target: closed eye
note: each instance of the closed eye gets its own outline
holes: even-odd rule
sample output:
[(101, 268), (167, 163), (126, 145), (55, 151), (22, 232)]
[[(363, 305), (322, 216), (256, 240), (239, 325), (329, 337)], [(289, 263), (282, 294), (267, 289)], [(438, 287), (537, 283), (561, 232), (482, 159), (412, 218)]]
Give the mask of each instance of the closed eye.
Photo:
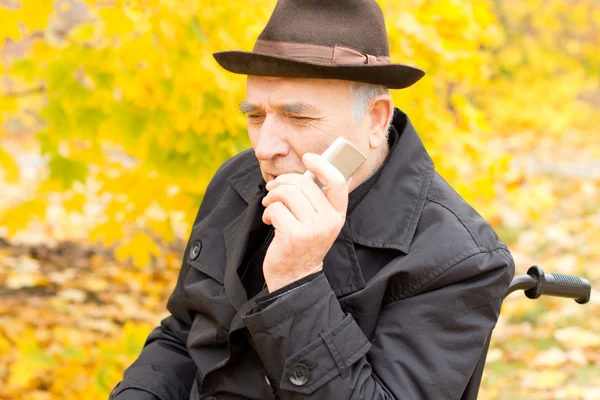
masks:
[(248, 124), (254, 125), (258, 125), (263, 123), (265, 116), (260, 114), (247, 114), (248, 122)]
[(298, 120), (308, 120), (312, 119), (311, 117), (295, 116), (290, 116), (290, 118)]

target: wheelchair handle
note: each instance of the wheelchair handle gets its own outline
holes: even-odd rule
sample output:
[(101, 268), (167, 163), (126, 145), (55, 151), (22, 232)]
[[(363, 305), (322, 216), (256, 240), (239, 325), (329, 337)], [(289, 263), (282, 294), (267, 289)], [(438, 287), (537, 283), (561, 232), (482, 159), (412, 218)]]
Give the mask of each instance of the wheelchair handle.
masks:
[(571, 298), (581, 305), (589, 302), (591, 294), (591, 285), (589, 281), (585, 279), (577, 277), (558, 274), (545, 273), (539, 266), (531, 266), (528, 270), (526, 275), (519, 275), (514, 277), (504, 297), (506, 298), (508, 295), (517, 290), (524, 290), (527, 297), (531, 299), (536, 299), (543, 295)]

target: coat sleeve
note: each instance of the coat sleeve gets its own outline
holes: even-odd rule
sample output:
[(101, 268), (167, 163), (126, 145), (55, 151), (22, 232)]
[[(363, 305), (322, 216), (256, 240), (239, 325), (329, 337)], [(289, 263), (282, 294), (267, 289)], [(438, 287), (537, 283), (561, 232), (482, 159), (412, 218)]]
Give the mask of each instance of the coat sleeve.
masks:
[(514, 272), (514, 261), (506, 249), (500, 248), (489, 252), (479, 252), (460, 258), (458, 262), (413, 294), (393, 296), (393, 301), (381, 308), (377, 326), (370, 341), (364, 334), (352, 316), (343, 312), (324, 275), (320, 275), (305, 285), (279, 298), (264, 309), (254, 308), (243, 317), (271, 380), (279, 382), (281, 400), (304, 399), (459, 399), (465, 389), (499, 315), (502, 299)]

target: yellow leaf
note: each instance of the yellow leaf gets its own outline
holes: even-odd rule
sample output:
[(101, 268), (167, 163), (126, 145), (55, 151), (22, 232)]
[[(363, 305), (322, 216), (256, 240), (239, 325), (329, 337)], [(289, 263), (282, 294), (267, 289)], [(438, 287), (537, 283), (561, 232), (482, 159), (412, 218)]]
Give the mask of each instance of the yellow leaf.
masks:
[(17, 182), (19, 179), (19, 167), (13, 157), (5, 151), (0, 148), (0, 167), (2, 170), (2, 176), (6, 182), (11, 183)]
[(71, 197), (63, 202), (63, 205), (67, 211), (75, 211), (81, 213), (83, 212), (84, 207), (87, 202), (86, 196), (81, 193), (73, 193)]
[(163, 19), (159, 23), (160, 29), (165, 36), (165, 37), (171, 41), (173, 41), (176, 37), (176, 30), (174, 26), (170, 22)]
[(529, 373), (524, 377), (524, 386), (531, 389), (536, 389), (540, 390), (553, 389), (560, 387), (564, 384), (567, 378), (567, 374), (563, 371), (549, 370), (544, 370), (542, 371), (537, 371)]
[(41, 30), (45, 28), (48, 22), (51, 13), (53, 9), (54, 0), (39, 0), (33, 1), (24, 0), (22, 3), (22, 8), (20, 11), (20, 18), (30, 30)]
[(534, 364), (538, 366), (555, 367), (562, 365), (567, 362), (568, 358), (566, 353), (560, 349), (555, 347), (545, 351), (540, 352), (534, 361)]
[(135, 266), (142, 268), (147, 266), (151, 260), (151, 256), (158, 257), (161, 253), (160, 249), (150, 237), (141, 233), (136, 233), (129, 242), (118, 247), (115, 253), (118, 260), (125, 260), (131, 257)]
[(600, 347), (600, 334), (578, 327), (568, 327), (556, 331), (554, 334), (555, 339), (568, 348)]
[(19, 19), (19, 15), (17, 10), (4, 8), (0, 4), (0, 21), (3, 21), (0, 24), (0, 43), (3, 43), (5, 38), (9, 38), (15, 40), (21, 39), (21, 31), (18, 24)]
[(30, 287), (43, 286), (48, 284), (49, 282), (47, 278), (43, 276), (34, 274), (10, 274), (5, 282), (5, 286), (10, 289), (18, 289)]
[(130, 18), (129, 19), (123, 9), (119, 7), (106, 7), (99, 10), (99, 14), (101, 17), (104, 24), (104, 34), (109, 36), (129, 34), (134, 29), (134, 25)]

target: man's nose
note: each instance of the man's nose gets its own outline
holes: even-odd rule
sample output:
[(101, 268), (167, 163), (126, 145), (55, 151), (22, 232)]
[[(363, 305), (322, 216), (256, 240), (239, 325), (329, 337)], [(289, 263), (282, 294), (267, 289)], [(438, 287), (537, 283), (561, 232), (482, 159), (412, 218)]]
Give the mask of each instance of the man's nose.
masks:
[(284, 156), (288, 154), (290, 150), (290, 147), (285, 137), (284, 128), (276, 119), (271, 116), (267, 116), (264, 121), (260, 129), (258, 140), (254, 149), (256, 157), (260, 160), (263, 161), (269, 160), (277, 156)]

